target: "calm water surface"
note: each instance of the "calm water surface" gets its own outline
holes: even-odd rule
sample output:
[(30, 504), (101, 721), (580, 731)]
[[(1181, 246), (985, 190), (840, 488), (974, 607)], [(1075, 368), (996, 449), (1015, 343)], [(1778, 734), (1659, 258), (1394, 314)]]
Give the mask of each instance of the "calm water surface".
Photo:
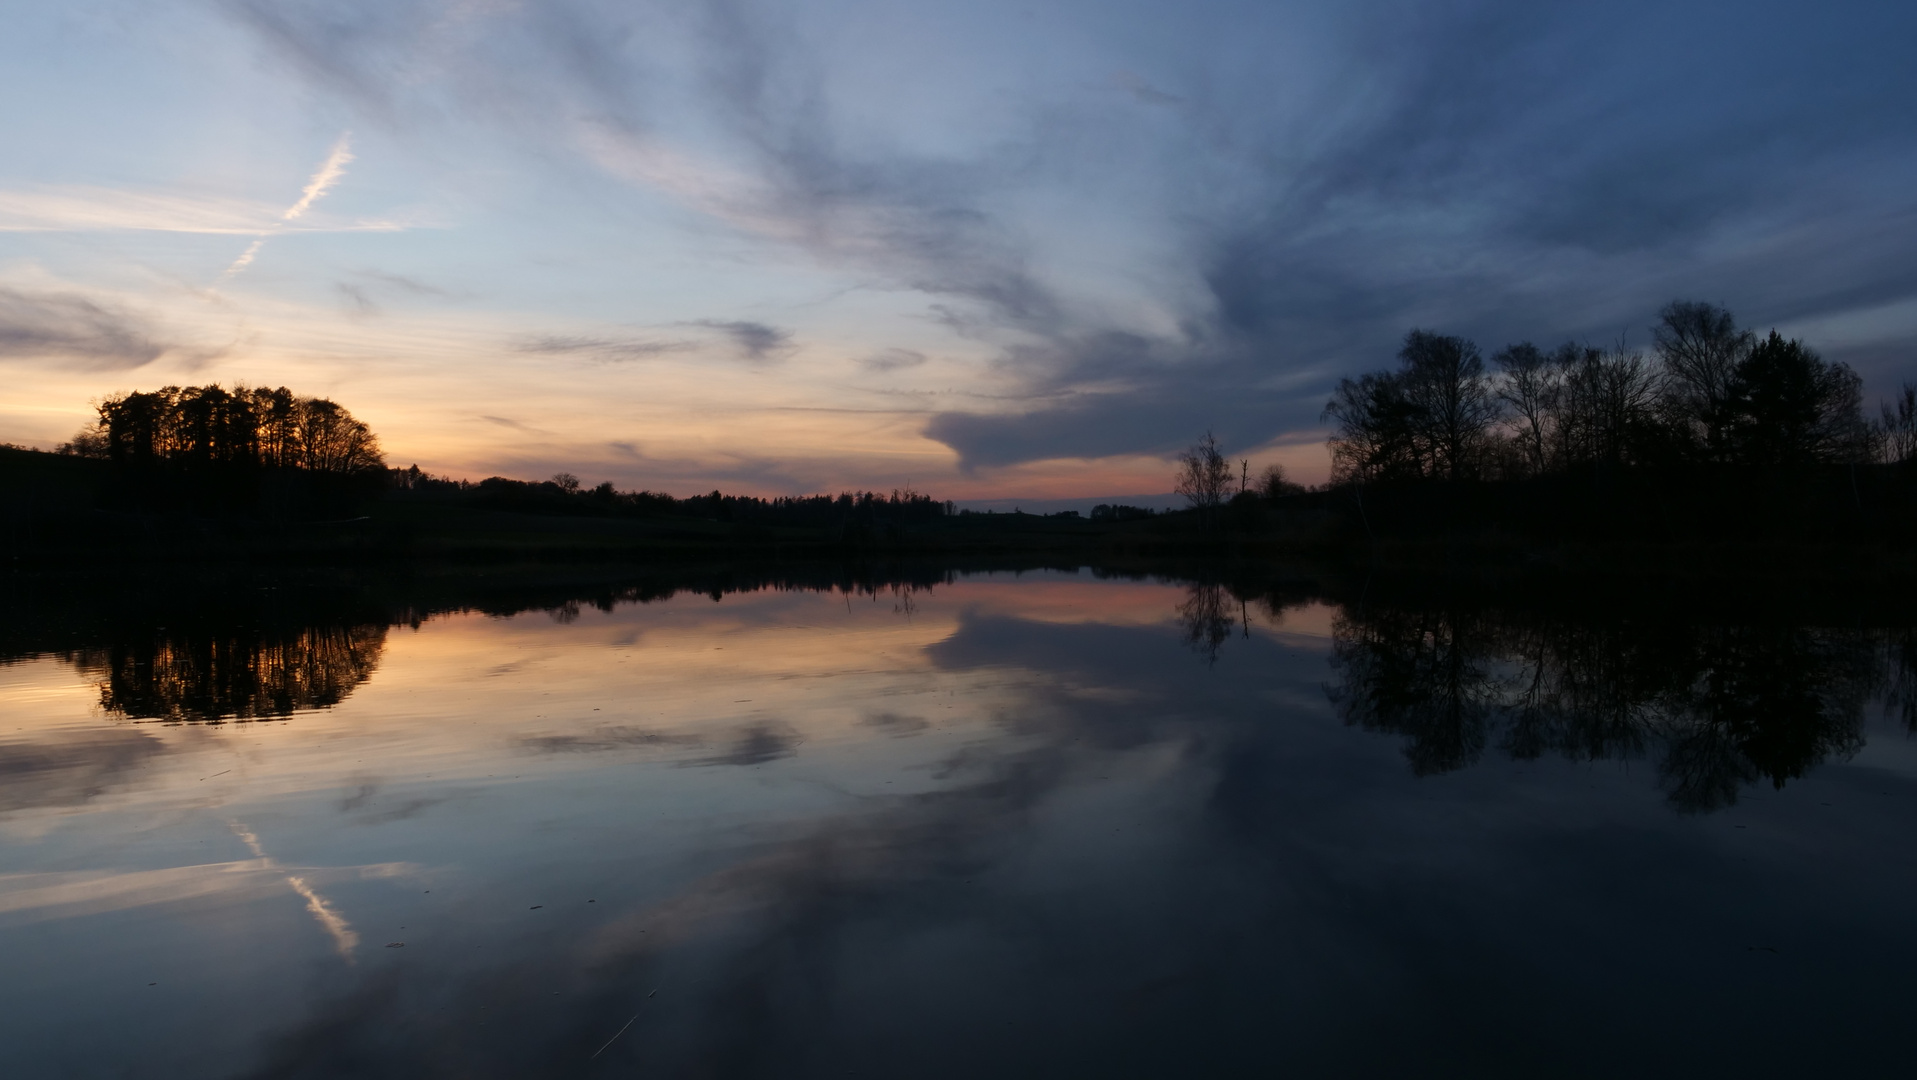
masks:
[(1911, 633), (1904, 628), (1611, 621), (1243, 600), (1218, 588), (1044, 573), (966, 576), (928, 590), (766, 591), (403, 621), (166, 630), (21, 658), (0, 668), (0, 1069), (8, 1077), (1304, 1075), (1881, 1075), (1909, 1068), (1917, 925), (1917, 746), (1909, 734)]

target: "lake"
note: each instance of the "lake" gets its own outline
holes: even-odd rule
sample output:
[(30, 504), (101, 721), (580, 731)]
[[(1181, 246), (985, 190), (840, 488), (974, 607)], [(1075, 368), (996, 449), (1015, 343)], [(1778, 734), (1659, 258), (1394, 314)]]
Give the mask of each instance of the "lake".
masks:
[(248, 582), (194, 602), (46, 602), (14, 630), (0, 681), (0, 1071), (10, 1077), (1302, 1075), (1535, 1076), (1873, 1074), (1904, 1066), (1917, 946), (1917, 629), (1830, 603), (1816, 612), (1548, 602), (1467, 605), (1388, 599), (1369, 585), (1343, 593), (1051, 570), (641, 588), (550, 586), (531, 599), (339, 600)]

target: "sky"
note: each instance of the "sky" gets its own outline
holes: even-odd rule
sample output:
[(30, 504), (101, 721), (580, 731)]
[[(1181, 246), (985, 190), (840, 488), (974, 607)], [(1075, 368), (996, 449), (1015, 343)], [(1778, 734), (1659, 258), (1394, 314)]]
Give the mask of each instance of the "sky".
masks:
[(270, 384), (336, 399), (375, 428), (392, 463), (463, 477), (575, 475), (628, 488), (773, 494), (912, 486), (944, 498), (1065, 498), (1169, 490), (1172, 455), (1209, 429), (1230, 455), (1320, 481), (1329, 470), (1320, 410), (1338, 377), (1388, 366), (1409, 328), (1465, 335), (1489, 351), (1518, 340), (1645, 344), (1658, 307), (1678, 297), (1726, 304), (1745, 325), (1799, 337), (1863, 375), (1868, 409), (1917, 371), (1917, 6), (1877, 2), (1343, 2), (559, 0), (83, 0), (0, 3), (0, 440), (47, 448), (72, 436), (102, 395), (175, 383)]

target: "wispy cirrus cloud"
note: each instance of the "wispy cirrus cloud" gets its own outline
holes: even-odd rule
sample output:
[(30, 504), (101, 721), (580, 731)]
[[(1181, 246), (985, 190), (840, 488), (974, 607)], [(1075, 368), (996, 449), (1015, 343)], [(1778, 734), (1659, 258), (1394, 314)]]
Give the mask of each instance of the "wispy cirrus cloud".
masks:
[(217, 235), (256, 235), (279, 227), (285, 232), (397, 232), (411, 227), (413, 222), (397, 218), (340, 220), (310, 217), (303, 211), (297, 225), (284, 220), (284, 211), (259, 201), (196, 193), (134, 190), (83, 185), (70, 185), (19, 190), (0, 190), (0, 232), (82, 232), (141, 231)]
[(603, 362), (627, 362), (648, 359), (668, 354), (688, 352), (699, 347), (692, 341), (585, 335), (545, 334), (520, 339), (514, 346), (515, 350), (523, 353), (557, 355), (577, 355)]

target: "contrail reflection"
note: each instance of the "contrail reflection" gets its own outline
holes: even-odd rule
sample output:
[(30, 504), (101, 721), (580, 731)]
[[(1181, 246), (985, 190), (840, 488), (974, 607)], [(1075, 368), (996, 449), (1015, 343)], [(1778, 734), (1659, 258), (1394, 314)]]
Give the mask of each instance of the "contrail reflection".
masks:
[[(285, 878), (290, 887), (306, 901), (308, 909), (325, 932), (333, 939), (336, 949), (344, 960), (350, 964), (355, 962), (354, 954), (359, 938), (348, 922), (320, 895), (298, 875), (286, 874)], [(228, 822), (235, 833), (267, 868), (279, 869), (276, 861), (266, 854), (257, 836), (236, 820)]]

